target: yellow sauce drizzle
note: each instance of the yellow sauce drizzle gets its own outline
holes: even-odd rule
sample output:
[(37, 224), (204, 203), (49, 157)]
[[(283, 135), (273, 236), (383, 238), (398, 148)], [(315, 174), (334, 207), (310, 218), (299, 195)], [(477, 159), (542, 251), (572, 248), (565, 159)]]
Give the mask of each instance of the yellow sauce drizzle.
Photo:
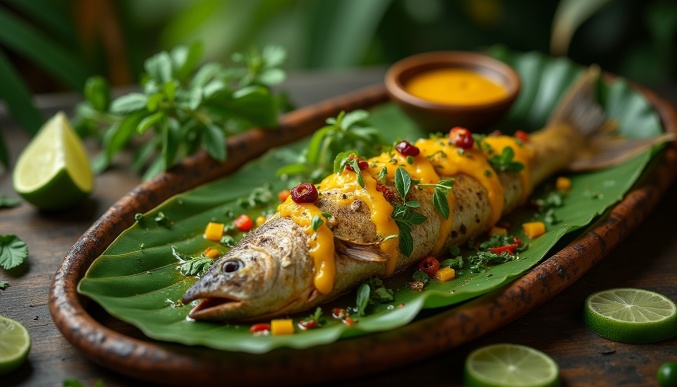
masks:
[(490, 221), (490, 225), (496, 224), (500, 219), (504, 205), (504, 190), (500, 180), (483, 154), (474, 148), (459, 153), (459, 148), (449, 144), (446, 139), (421, 139), (415, 143), (422, 153), (429, 157), (432, 163), (439, 173), (448, 176), (454, 176), (460, 173), (465, 174), (474, 178), (484, 187), (487, 193), (491, 212)]
[[(428, 158), (426, 153), (421, 150), (420, 154), (411, 158), (413, 162), (410, 165), (407, 157), (396, 151), (389, 153), (384, 153), (369, 160), (370, 171), (377, 177), (384, 166), (387, 170), (387, 175), (390, 180), (394, 180), (395, 171), (400, 167), (404, 168), (414, 180), (418, 180), (424, 184), (435, 184), (439, 182), (440, 178), (435, 168)], [(449, 217), (445, 220), (440, 214), (440, 230), (439, 237), (431, 252), (434, 255), (438, 254), (444, 246), (448, 235), (451, 231), (453, 224), (453, 211), (455, 200), (453, 191), (449, 191), (447, 199), (450, 211)], [(425, 187), (431, 191), (435, 189), (432, 187)]]
[(524, 146), (517, 142), (515, 138), (508, 136), (487, 136), (484, 140), (492, 149), (493, 153), (487, 156), (496, 155), (500, 155), (503, 149), (508, 146), (512, 148), (514, 152), (514, 160), (523, 164), (524, 168), (519, 173), (520, 178), (522, 185), (521, 203), (524, 203), (527, 199), (531, 191), (531, 183), (530, 179), (531, 169), (531, 161), (534, 155), (533, 150)]
[(507, 91), (503, 87), (477, 72), (466, 69), (438, 69), (425, 72), (413, 78), (406, 84), (405, 89), (414, 96), (436, 103), (468, 105), (479, 104), (496, 101), (507, 95)]
[(333, 174), (324, 179), (320, 184), (322, 191), (327, 191), (333, 189), (337, 189), (341, 192), (348, 194), (343, 205), (349, 205), (355, 200), (359, 200), (366, 204), (370, 210), (370, 219), (375, 226), (377, 235), (383, 239), (392, 235), (396, 235), (397, 237), (382, 241), (379, 246), (381, 251), (386, 255), (386, 262), (385, 267), (386, 276), (394, 272), (399, 254), (399, 229), (392, 217), (393, 208), (384, 197), (382, 193), (376, 190), (376, 180), (367, 173), (363, 173), (365, 188), (362, 188), (359, 184), (355, 173), (346, 169), (340, 174)]
[[(333, 233), (326, 224), (326, 219), (322, 217), (321, 210), (312, 203), (295, 203), (290, 195), (277, 209), (281, 216), (288, 217), (304, 229), (305, 234), (309, 236), (308, 241), (310, 250), (309, 253), (314, 262), (315, 271), (314, 278), (314, 285), (319, 292), (326, 295), (332, 291), (335, 279), (336, 271), (334, 256), (335, 251), (334, 246), (334, 237)], [(323, 220), (323, 224), (314, 232), (312, 228), (312, 220), (314, 216), (320, 216)]]

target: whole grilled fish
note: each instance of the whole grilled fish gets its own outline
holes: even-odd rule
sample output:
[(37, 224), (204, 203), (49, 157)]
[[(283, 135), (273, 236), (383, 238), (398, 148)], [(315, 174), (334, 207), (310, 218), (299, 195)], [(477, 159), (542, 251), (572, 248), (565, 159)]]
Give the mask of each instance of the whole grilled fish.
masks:
[[(662, 140), (647, 140), (623, 146), (623, 153), (613, 147), (597, 149), (582, 156), (590, 141), (608, 122), (594, 98), (594, 84), (600, 72), (594, 68), (586, 72), (568, 92), (555, 110), (546, 128), (531, 134), (525, 142), (507, 136), (491, 137), (469, 149), (458, 148), (445, 138), (420, 140), (413, 146), (420, 153), (412, 156), (395, 150), (369, 160), (369, 167), (362, 171), (363, 181), (359, 181), (357, 173), (349, 168), (328, 177), (317, 186), (320, 196), (308, 203), (297, 204), (290, 198), (278, 208), (278, 212), (247, 236), (225, 256), (219, 259), (182, 297), (184, 305), (201, 298), (189, 315), (193, 319), (220, 321), (251, 321), (302, 311), (334, 298), (372, 277), (384, 277), (411, 265), (429, 255), (438, 255), (455, 245), (460, 245), (487, 232), (502, 216), (524, 202), (535, 186), (556, 172), (570, 167), (580, 170), (613, 164), (628, 156), (627, 148), (638, 149)], [(404, 200), (421, 203), (415, 212), (424, 216), (426, 221), (411, 227), (411, 254), (403, 254), (399, 248), (400, 231), (394, 221), (392, 210)], [(453, 177), (453, 187), (448, 197), (450, 212), (446, 218), (433, 203), (433, 189), (426, 186)], [(501, 153), (504, 148), (511, 148), (515, 161), (524, 166), (520, 172), (493, 170), (487, 160), (488, 156)], [(405, 199), (399, 196), (393, 178), (399, 166), (404, 168), (421, 187), (410, 189)], [(325, 220), (318, 227), (317, 219)]]

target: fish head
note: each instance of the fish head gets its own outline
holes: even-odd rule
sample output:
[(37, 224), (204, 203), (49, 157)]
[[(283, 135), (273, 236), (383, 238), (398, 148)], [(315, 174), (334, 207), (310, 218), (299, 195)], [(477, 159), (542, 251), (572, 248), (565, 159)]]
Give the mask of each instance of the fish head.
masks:
[(313, 283), (314, 265), (309, 256), (307, 238), (302, 229), (291, 220), (283, 218), (277, 218), (267, 222), (246, 236), (236, 247), (223, 257), (217, 260), (210, 268), (183, 296), (182, 301), (185, 305), (196, 300), (200, 300), (190, 313), (189, 317), (200, 320), (223, 321), (248, 321), (282, 314), (291, 310), (296, 310), (314, 296), (315, 289)]

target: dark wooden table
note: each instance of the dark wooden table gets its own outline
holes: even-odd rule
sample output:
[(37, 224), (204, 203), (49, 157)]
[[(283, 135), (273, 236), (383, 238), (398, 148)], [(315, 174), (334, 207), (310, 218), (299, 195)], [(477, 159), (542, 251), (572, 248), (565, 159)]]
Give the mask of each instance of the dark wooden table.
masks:
[[(677, 300), (677, 184), (673, 183), (653, 212), (633, 233), (604, 259), (569, 288), (532, 312), (503, 328), (475, 341), (428, 360), (358, 380), (336, 381), (337, 385), (345, 384), (371, 386), (376, 385), (462, 385), (464, 359), (472, 349), (488, 344), (506, 342), (528, 345), (548, 353), (560, 366), (563, 385), (656, 385), (655, 375), (659, 365), (668, 360), (677, 361), (677, 338), (650, 345), (630, 345), (608, 341), (588, 331), (582, 324), (581, 313), (585, 297), (595, 291), (615, 287), (634, 287), (650, 289)], [(17, 234), (29, 245), (28, 263), (10, 271), (0, 270), (0, 280), (8, 281), (11, 285), (0, 293), (0, 314), (20, 321), (29, 329), (33, 342), (28, 360), (19, 370), (0, 378), (0, 385), (57, 386), (67, 379), (74, 378), (91, 387), (100, 379), (107, 386), (122, 386), (144, 384), (93, 363), (67, 342), (53, 323), (48, 306), (48, 291), (52, 277), (61, 260), (80, 235), (118, 199), (139, 183), (139, 178), (129, 171), (129, 160), (119, 159), (117, 167), (97, 177), (95, 191), (90, 200), (76, 209), (58, 214), (41, 213), (26, 203), (11, 209), (0, 209), (0, 234)], [(298, 106), (308, 105), (336, 95), (381, 82), (383, 70), (375, 69), (344, 73), (309, 73), (292, 75), (285, 86)], [(13, 161), (28, 141), (28, 136), (11, 122), (5, 114), (0, 114), (0, 126), (5, 132)], [(41, 96), (40, 105), (47, 116), (59, 109), (70, 111), (78, 96)], [(16, 197), (11, 184), (11, 172), (0, 167), (0, 194)], [(677, 105), (677, 87), (666, 87), (656, 92)]]

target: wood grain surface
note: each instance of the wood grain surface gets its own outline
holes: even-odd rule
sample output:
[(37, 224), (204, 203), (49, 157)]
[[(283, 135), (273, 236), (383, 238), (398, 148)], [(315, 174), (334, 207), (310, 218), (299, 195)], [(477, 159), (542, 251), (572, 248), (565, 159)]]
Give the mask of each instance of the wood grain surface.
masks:
[[(677, 360), (677, 339), (650, 345), (631, 345), (616, 343), (601, 338), (584, 329), (580, 316), (584, 298), (596, 290), (624, 286), (641, 287), (657, 291), (677, 301), (677, 227), (674, 222), (677, 215), (677, 186), (673, 183), (648, 217), (587, 273), (571, 286), (548, 302), (508, 326), (469, 343), (431, 358), (358, 379), (345, 380), (345, 375), (335, 375), (336, 385), (399, 385), (417, 383), (432, 385), (462, 385), (463, 360), (471, 350), (479, 346), (499, 342), (510, 342), (528, 345), (546, 352), (560, 365), (563, 382), (567, 385), (655, 385), (655, 372), (662, 361)], [(78, 208), (64, 213), (52, 214), (41, 213), (26, 204), (12, 209), (0, 209), (0, 234), (16, 234), (26, 241), (30, 250), (28, 263), (12, 271), (0, 270), (0, 279), (10, 282), (10, 287), (0, 293), (0, 314), (19, 320), (30, 330), (33, 346), (27, 363), (15, 372), (0, 379), (0, 385), (59, 386), (65, 379), (75, 378), (92, 387), (100, 379), (107, 386), (135, 385), (139, 382), (91, 362), (65, 340), (52, 321), (48, 305), (48, 291), (53, 275), (67, 251), (78, 239), (107, 209), (139, 183), (138, 177), (128, 172), (129, 159), (118, 159), (118, 167), (98, 177), (95, 191), (91, 199)], [(375, 71), (340, 74), (304, 74), (291, 78), (286, 87), (300, 106), (306, 105), (368, 85), (381, 83), (383, 71)], [(0, 127), (4, 128), (13, 159), (29, 139), (3, 116), (0, 120)], [(143, 337), (138, 331), (110, 317), (94, 305), (89, 310), (108, 327), (136, 337)], [(66, 96), (42, 100), (46, 114), (51, 114), (55, 109), (72, 107), (73, 99)], [(0, 193), (15, 197), (11, 185), (11, 173), (0, 169)], [(677, 96), (677, 88), (670, 88), (666, 94), (674, 104)], [(226, 382), (229, 375), (219, 375)], [(293, 380), (280, 380), (280, 384)]]

